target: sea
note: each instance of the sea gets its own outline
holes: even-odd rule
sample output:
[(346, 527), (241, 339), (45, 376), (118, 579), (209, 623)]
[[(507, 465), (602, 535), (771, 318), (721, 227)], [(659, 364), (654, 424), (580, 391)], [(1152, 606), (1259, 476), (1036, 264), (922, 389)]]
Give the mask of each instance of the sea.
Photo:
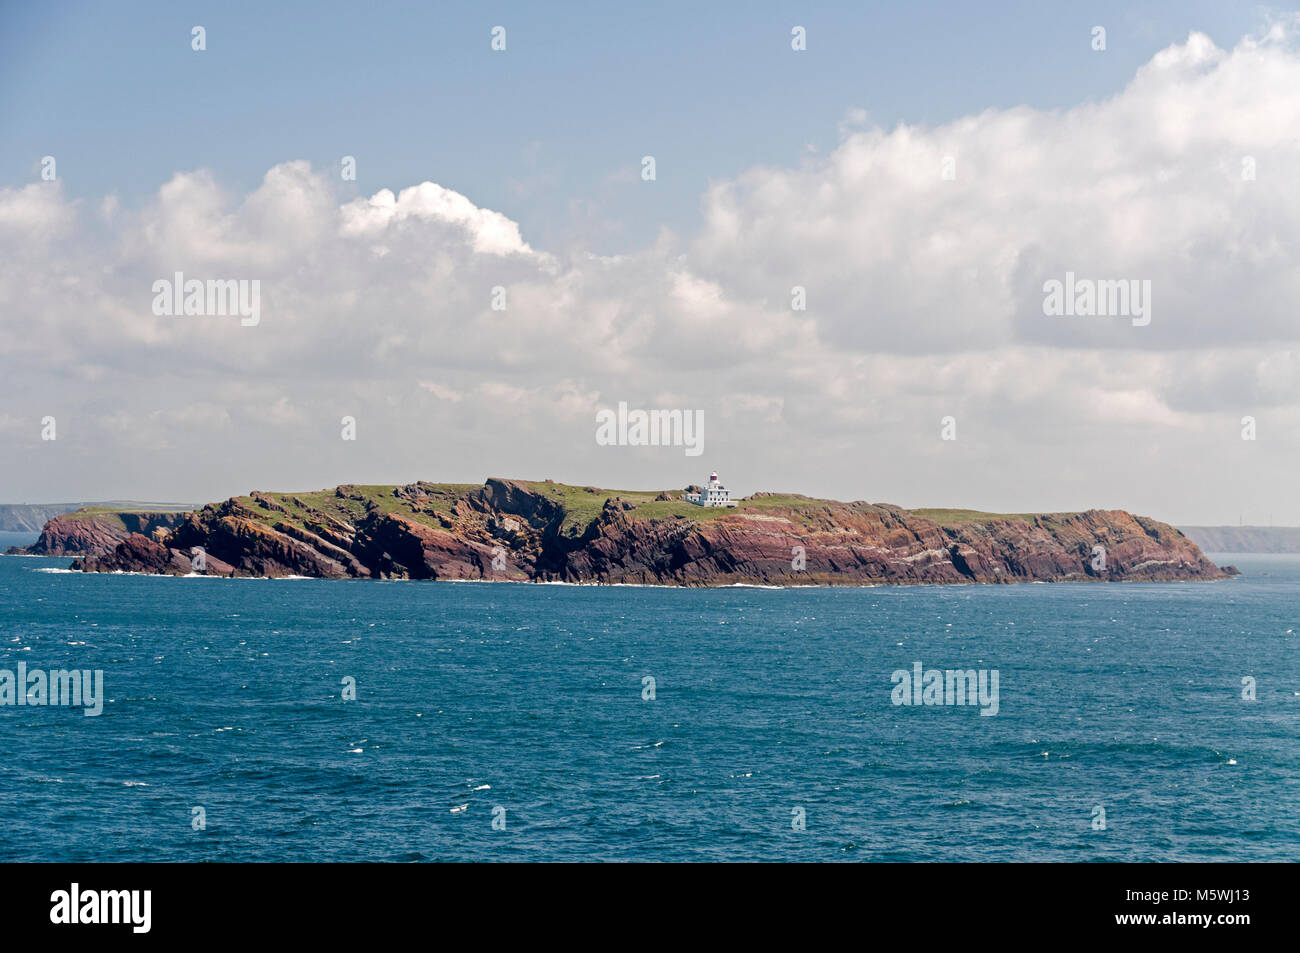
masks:
[[(1226, 582), (694, 589), (407, 581), (266, 580), (69, 573), (69, 558), (0, 557), (0, 669), (102, 671), (102, 714), (72, 705), (5, 704), (0, 711), (8, 752), (0, 760), (0, 861), (863, 861), (1296, 861), (1300, 851), (1300, 556), (1211, 556), (1244, 572)], [(940, 690), (927, 706), (901, 680), (923, 670), (997, 672), (996, 707)], [(35, 537), (0, 533), (0, 548)]]

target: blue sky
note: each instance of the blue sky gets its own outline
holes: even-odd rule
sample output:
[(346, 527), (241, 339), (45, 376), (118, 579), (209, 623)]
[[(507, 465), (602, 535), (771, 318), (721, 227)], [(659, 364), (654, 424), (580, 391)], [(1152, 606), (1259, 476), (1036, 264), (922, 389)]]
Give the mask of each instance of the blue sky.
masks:
[[(1298, 522), (1293, 477), (1300, 464), (1300, 271), (1300, 15), (1231, 2), (730, 4), (0, 3), (0, 453), (0, 501), (103, 499), (213, 500), (248, 491), (501, 476), (647, 489), (682, 487), (716, 470), (737, 494), (769, 489), (845, 499), (1011, 511), (1123, 508), (1177, 523)], [(704, 412), (705, 451), (599, 444), (595, 415), (616, 405)], [(157, 313), (152, 287), (180, 271), (191, 279), (259, 283), (259, 320)], [(1143, 321), (1046, 312), (1045, 283), (1070, 275), (1151, 286)], [(791, 27), (806, 28), (807, 51), (791, 50)], [(341, 157), (356, 157), (356, 181), (340, 178)], [(506, 27), (507, 51), (489, 48), (495, 25)], [(656, 181), (639, 177), (644, 155), (656, 157)], [(57, 159), (57, 180), (42, 180), (42, 156)], [(193, 26), (206, 29), (206, 51), (191, 50)], [(342, 418), (355, 419), (357, 440), (340, 439)], [(1093, 27), (1106, 28), (1106, 50), (1092, 49)]]
[[(851, 109), (865, 110), (875, 125), (936, 124), (993, 107), (1059, 108), (1116, 94), (1153, 53), (1185, 38), (1193, 26), (1227, 47), (1259, 24), (1259, 6), (1215, 0), (1159, 3), (959, 2), (924, 3), (354, 3), (4, 3), (0, 23), (0, 186), (16, 186), (35, 179), (41, 156), (55, 154), (68, 194), (96, 197), (115, 192), (127, 203), (149, 196), (176, 171), (208, 168), (230, 189), (250, 190), (274, 164), (301, 157), (322, 168), (349, 154), (358, 157), (357, 195), (431, 179), (518, 220), (528, 240), (550, 246), (574, 242), (608, 253), (641, 246), (662, 226), (689, 233), (696, 223), (700, 196), (710, 181), (756, 165), (792, 165), (837, 143), (837, 126)], [(657, 187), (639, 190), (631, 176), (646, 153), (658, 160)], [(808, 52), (791, 56), (790, 28), (797, 23), (808, 30)], [(497, 24), (507, 28), (507, 52), (491, 52), (488, 32)], [(1107, 52), (1099, 56), (1090, 49), (1090, 29), (1107, 27)], [(207, 30), (207, 51), (190, 50), (190, 29), (198, 23)]]

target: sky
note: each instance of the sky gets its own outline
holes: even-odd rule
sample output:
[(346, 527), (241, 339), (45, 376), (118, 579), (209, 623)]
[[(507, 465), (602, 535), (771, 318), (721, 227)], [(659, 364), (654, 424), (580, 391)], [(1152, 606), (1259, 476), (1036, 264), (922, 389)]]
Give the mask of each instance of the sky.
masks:
[[(502, 476), (632, 488), (684, 487), (717, 470), (735, 494), (766, 490), (901, 504), (1014, 512), (1120, 507), (1179, 524), (1298, 524), (1297, 243), (1300, 238), (1300, 21), (1291, 8), (1225, 3), (690, 4), (0, 4), (0, 503), (106, 499), (213, 500), (249, 491)], [(601, 444), (595, 415), (617, 405), (703, 414), (703, 449)], [(185, 279), (258, 282), (257, 323), (222, 314), (159, 314), (155, 282)], [(1068, 278), (1134, 284), (1146, 314), (1046, 314), (1048, 283)]]

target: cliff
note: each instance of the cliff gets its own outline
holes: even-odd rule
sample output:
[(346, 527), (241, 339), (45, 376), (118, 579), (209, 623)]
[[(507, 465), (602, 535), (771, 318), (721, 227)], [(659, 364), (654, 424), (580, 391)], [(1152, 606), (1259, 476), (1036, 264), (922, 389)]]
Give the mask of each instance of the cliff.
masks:
[[(1192, 542), (1171, 526), (1121, 511), (1017, 515), (948, 510), (906, 510), (886, 504), (846, 503), (793, 495), (755, 494), (733, 509), (703, 509), (680, 500), (680, 492), (609, 491), (544, 482), (491, 479), (480, 485), (416, 483), (404, 486), (341, 486), (333, 490), (297, 494), (255, 492), (188, 513), (176, 527), (150, 535), (132, 533), (109, 553), (73, 561), (73, 569), (179, 574), (193, 572), (192, 553), (202, 549), (205, 572), (226, 575), (639, 583), (695, 586), (746, 584), (998, 583), (1019, 581), (1221, 579), (1237, 571), (1213, 565)], [(1094, 569), (1093, 548), (1105, 547), (1105, 565)]]
[(42, 555), (46, 556), (85, 555), (99, 556), (112, 554), (117, 546), (134, 533), (161, 539), (166, 531), (176, 527), (187, 514), (179, 512), (139, 511), (117, 511), (91, 507), (53, 517), (46, 522), (37, 541), (28, 547), (11, 547), (7, 553), (11, 555)]

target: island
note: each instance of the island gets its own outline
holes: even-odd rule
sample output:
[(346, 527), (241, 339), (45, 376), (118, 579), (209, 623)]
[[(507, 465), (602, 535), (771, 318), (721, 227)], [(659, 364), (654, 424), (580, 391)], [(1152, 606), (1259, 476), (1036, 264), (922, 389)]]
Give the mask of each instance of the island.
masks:
[(1119, 510), (1031, 514), (997, 514), (965, 510), (905, 509), (890, 504), (825, 500), (789, 493), (759, 493), (718, 506), (699, 505), (704, 486), (662, 491), (607, 490), (552, 482), (491, 478), (481, 485), (420, 482), (403, 485), (343, 485), (318, 492), (255, 492), (193, 510), (171, 525), (155, 525), (147, 532), (125, 531), (119, 540), (71, 563), (74, 570), (182, 575), (458, 580), (688, 586), (1012, 583), (1032, 581), (1136, 581), (1221, 580), (1236, 574), (1235, 568), (1215, 566), (1179, 529)]

